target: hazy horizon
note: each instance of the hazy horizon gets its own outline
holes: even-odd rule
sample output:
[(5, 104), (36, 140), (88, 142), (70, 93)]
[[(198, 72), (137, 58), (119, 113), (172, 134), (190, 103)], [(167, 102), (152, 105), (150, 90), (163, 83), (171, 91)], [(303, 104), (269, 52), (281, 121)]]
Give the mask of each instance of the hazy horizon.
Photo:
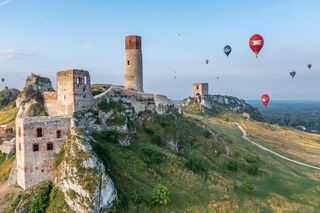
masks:
[[(133, 34), (141, 35), (144, 65), (144, 91), (168, 95), (172, 99), (182, 99), (191, 95), (191, 84), (195, 82), (208, 82), (210, 93), (233, 96), (247, 100), (259, 100), (262, 93), (268, 93), (272, 100), (320, 100), (320, 63), (318, 57), (320, 53), (320, 29), (316, 27), (320, 18), (318, 11), (320, 2), (315, 0), (300, 1), (296, 0), (270, 1), (251, 4), (254, 1), (232, 1), (224, 2), (208, 0), (202, 1), (148, 1), (113, 1), (94, 0), (90, 1), (63, 0), (45, 1), (0, 0), (0, 77), (6, 79), (5, 85), (0, 82), (0, 88), (6, 86), (22, 89), (27, 75), (34, 73), (50, 78), (55, 88), (55, 75), (57, 71), (72, 68), (90, 70), (92, 83), (106, 83), (123, 85), (124, 77), (124, 39), (126, 35)], [(250, 35), (260, 33), (265, 38), (265, 45), (257, 60), (248, 46)], [(223, 52), (223, 47), (228, 44), (233, 48), (228, 60)], [(294, 80), (288, 75), (291, 70), (298, 71)], [(207, 58), (211, 61), (207, 66), (203, 61)], [(311, 71), (306, 68), (309, 63), (313, 64)]]

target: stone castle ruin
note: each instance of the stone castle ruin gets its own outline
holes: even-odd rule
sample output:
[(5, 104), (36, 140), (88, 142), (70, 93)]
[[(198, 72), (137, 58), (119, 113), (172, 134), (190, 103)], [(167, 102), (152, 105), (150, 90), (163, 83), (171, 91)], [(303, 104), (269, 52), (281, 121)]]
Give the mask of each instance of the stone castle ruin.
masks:
[(208, 83), (194, 83), (192, 86), (192, 97), (202, 96), (210, 94), (209, 93), (209, 88)]
[(36, 75), (28, 76), (24, 90), (20, 94), (17, 100), (17, 105), (20, 109), (16, 119), (16, 162), (11, 175), (16, 174), (16, 183), (24, 189), (27, 189), (43, 181), (52, 180), (54, 173), (54, 162), (55, 156), (60, 150), (70, 130), (75, 124), (73, 117), (73, 113), (83, 110), (87, 110), (97, 106), (102, 101), (120, 101), (132, 107), (135, 112), (139, 112), (148, 110), (162, 114), (174, 103), (166, 97), (162, 95), (143, 92), (143, 79), (141, 41), (141, 36), (127, 36), (125, 42), (126, 46), (125, 77), (125, 83), (124, 87), (111, 85), (108, 89), (93, 97), (91, 90), (91, 81), (89, 71), (71, 69), (71, 70), (61, 71), (57, 73), (57, 91), (53, 90), (50, 80)]

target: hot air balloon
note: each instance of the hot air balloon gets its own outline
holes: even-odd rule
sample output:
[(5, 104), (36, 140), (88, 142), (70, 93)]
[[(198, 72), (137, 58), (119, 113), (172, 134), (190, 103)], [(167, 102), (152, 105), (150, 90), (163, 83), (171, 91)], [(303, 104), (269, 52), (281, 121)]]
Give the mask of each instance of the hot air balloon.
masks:
[(207, 59), (205, 59), (205, 63), (208, 65), (209, 64), (209, 60)]
[(258, 56), (258, 55), (262, 48), (264, 44), (264, 40), (262, 36), (258, 34), (256, 34), (252, 36), (249, 41), (249, 45), (251, 49), (254, 53), (256, 56), (257, 58)]
[(224, 52), (226, 55), (228, 57), (232, 50), (231, 46), (227, 45), (224, 47)]
[(307, 66), (310, 70), (312, 68), (312, 64), (308, 64)]
[(6, 80), (3, 78), (0, 80), (3, 82)]
[(268, 104), (270, 100), (270, 98), (268, 94), (263, 94), (261, 97), (262, 105), (266, 107)]
[(295, 77), (296, 73), (296, 71), (292, 70), (292, 72), (290, 72), (290, 77), (291, 75), (292, 79)]

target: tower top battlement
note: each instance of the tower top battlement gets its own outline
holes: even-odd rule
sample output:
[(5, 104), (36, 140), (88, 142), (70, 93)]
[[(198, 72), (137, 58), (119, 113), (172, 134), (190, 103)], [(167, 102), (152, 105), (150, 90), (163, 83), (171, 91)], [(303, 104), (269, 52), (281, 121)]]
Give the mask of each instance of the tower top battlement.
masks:
[(125, 42), (126, 50), (135, 49), (141, 49), (141, 36), (133, 35), (128, 35), (130, 36), (126, 36)]

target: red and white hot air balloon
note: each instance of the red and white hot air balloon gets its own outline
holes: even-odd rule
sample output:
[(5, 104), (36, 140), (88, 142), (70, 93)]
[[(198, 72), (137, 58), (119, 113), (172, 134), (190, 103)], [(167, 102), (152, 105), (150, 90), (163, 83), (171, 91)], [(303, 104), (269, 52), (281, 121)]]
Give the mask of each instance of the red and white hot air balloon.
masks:
[(308, 64), (307, 66), (310, 70), (312, 68), (312, 64)]
[(268, 94), (263, 94), (261, 97), (262, 105), (266, 107), (268, 104), (270, 100), (270, 98)]
[(262, 36), (258, 34), (256, 34), (252, 36), (249, 41), (249, 45), (251, 49), (254, 53), (256, 56), (257, 58), (258, 56), (258, 55), (262, 48), (264, 44), (264, 40)]

